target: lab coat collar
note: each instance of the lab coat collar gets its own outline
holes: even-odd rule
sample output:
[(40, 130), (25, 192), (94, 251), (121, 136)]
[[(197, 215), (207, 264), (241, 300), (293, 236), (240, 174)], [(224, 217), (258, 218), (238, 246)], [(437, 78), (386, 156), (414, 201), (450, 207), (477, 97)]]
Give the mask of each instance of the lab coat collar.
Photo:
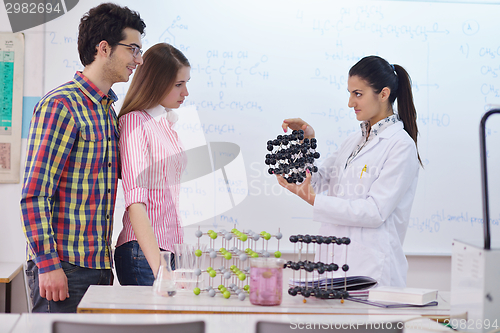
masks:
[(403, 123), (401, 120), (388, 127), (378, 135), (373, 138), (370, 142), (368, 142), (367, 146), (362, 149), (356, 157), (356, 158), (363, 155), (364, 154), (378, 144), (379, 141), (383, 139), (387, 139), (391, 137), (398, 132), (404, 128)]
[(381, 133), (376, 137), (373, 139), (380, 138), (386, 139), (391, 137), (396, 133), (402, 129), (404, 128), (403, 122), (401, 120), (388, 127)]

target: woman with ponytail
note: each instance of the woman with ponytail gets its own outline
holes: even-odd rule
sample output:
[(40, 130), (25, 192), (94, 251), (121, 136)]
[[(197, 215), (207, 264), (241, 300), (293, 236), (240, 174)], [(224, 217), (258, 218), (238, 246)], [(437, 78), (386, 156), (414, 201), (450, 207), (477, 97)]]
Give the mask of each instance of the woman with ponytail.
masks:
[[(361, 131), (350, 136), (343, 142), (338, 151), (324, 161), (318, 172), (311, 176), (308, 170), (306, 179), (301, 185), (289, 184), (283, 177), (277, 176), (280, 184), (306, 201), (313, 206), (313, 220), (322, 223), (319, 234), (327, 236), (350, 237), (351, 243), (347, 246), (322, 246), (316, 249), (317, 261), (349, 265), (348, 276), (368, 276), (374, 278), (380, 285), (405, 286), (408, 265), (402, 247), (409, 221), (411, 208), (416, 191), (420, 159), (417, 149), (417, 134), (416, 111), (413, 101), (410, 76), (402, 66), (390, 64), (379, 56), (369, 56), (362, 59), (350, 69), (348, 81), (349, 100), (347, 105), (354, 110), (357, 120), (361, 121)], [(306, 138), (313, 138), (315, 133), (312, 127), (300, 118), (285, 119), (282, 125), (284, 131), (303, 129)], [(397, 100), (397, 110), (393, 104)], [(344, 272), (338, 272), (341, 277)]]

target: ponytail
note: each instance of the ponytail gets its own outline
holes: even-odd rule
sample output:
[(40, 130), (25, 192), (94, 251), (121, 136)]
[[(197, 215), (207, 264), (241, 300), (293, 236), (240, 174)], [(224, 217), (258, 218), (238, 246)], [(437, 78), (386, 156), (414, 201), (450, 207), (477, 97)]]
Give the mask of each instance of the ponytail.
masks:
[[(414, 141), (417, 146), (418, 127), (416, 117), (417, 119), (416, 109), (414, 105), (410, 77), (406, 70), (402, 67), (396, 64), (393, 65), (393, 66), (398, 78), (398, 85), (396, 98), (398, 102), (398, 113), (399, 117), (403, 122), (405, 130)], [(417, 156), (420, 164), (423, 166), (422, 162), (418, 153), (418, 146), (417, 149)]]

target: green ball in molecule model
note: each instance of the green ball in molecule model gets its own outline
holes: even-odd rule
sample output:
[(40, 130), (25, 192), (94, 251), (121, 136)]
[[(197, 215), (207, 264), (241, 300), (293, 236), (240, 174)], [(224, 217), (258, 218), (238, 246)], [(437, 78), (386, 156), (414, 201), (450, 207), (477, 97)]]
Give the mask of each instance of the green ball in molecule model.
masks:
[(250, 288), (249, 285), (245, 285), (243, 289), (246, 291), (249, 291)]
[(241, 234), (240, 240), (243, 241), (243, 242), (247, 240), (248, 236), (245, 234)]
[(258, 258), (259, 257), (258, 253), (254, 252), (251, 254), (252, 259), (253, 258)]
[(200, 257), (201, 257), (202, 253), (203, 252), (199, 249), (198, 248), (195, 252), (195, 256)]
[(225, 285), (221, 284), (218, 286), (218, 290), (222, 290), (220, 289), (224, 288), (224, 286)]
[(246, 275), (244, 273), (240, 273), (239, 272), (238, 277), (241, 281), (244, 281), (246, 279)]
[(230, 252), (226, 252), (224, 255), (224, 256), (226, 260), (230, 260), (232, 258), (232, 254)]
[(215, 270), (211, 270), (209, 273), (209, 276), (213, 278), (216, 276), (217, 272)]
[(281, 256), (281, 252), (280, 251), (276, 251), (274, 254), (275, 258), (280, 258)]
[(195, 295), (199, 295), (200, 293), (200, 288), (196, 287), (193, 291)]
[(209, 234), (210, 238), (215, 239), (217, 238), (217, 233), (213, 232)]
[(231, 293), (230, 292), (226, 290), (226, 291), (223, 292), (223, 294), (224, 298), (228, 299), (230, 297)]
[(264, 236), (265, 239), (268, 240), (271, 238), (271, 234), (270, 233), (266, 233)]

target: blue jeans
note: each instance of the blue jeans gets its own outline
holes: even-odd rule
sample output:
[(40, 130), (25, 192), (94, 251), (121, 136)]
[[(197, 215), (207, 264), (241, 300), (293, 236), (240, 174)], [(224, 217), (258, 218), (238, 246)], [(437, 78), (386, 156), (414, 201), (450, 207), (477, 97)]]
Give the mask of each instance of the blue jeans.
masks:
[(112, 285), (113, 277), (112, 273), (110, 269), (93, 269), (77, 266), (61, 260), (62, 267), (67, 277), (69, 293), (70, 297), (62, 301), (48, 301), (40, 296), (39, 287), (39, 277), (38, 268), (33, 261), (28, 261), (27, 264), (26, 274), (30, 291), (30, 296), (32, 304), (32, 312), (51, 313), (76, 313), (77, 307), (90, 285)]
[[(155, 280), (154, 275), (144, 254), (137, 241), (130, 241), (123, 244), (116, 248), (114, 256), (116, 273), (119, 281), (121, 285), (131, 285), (152, 286)], [(171, 265), (173, 271), (175, 268), (175, 262), (173, 254), (171, 257)]]

